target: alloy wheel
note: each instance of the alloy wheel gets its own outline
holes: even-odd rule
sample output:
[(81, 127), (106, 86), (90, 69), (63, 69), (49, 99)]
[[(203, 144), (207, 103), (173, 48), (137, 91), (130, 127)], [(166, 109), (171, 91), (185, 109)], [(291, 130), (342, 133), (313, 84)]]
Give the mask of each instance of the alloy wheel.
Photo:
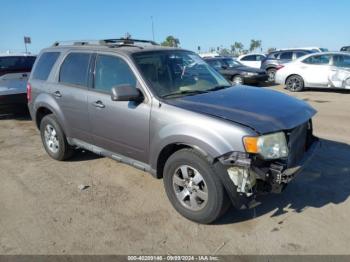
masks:
[(183, 206), (192, 211), (198, 211), (204, 208), (207, 203), (208, 199), (208, 189), (205, 181), (202, 175), (194, 168), (188, 165), (182, 165), (177, 168), (174, 174), (172, 179), (173, 183), (173, 187), (176, 196), (178, 200)]
[(59, 150), (59, 139), (58, 141), (57, 133), (55, 129), (52, 125), (48, 124), (47, 124), (45, 128), (44, 134), (45, 140), (46, 145), (49, 150), (53, 153), (57, 153)]

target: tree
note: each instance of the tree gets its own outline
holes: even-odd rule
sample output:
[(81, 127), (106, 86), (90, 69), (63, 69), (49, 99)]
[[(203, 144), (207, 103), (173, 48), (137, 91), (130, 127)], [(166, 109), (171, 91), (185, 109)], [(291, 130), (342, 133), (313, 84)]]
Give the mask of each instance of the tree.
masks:
[[(233, 46), (234, 46), (236, 54), (235, 52), (235, 55), (239, 55), (241, 54), (243, 49), (244, 49), (244, 45), (240, 42), (235, 42)], [(232, 45), (231, 48), (232, 50)]]
[(161, 43), (162, 46), (174, 47), (178, 47), (180, 44), (180, 43), (179, 39), (174, 37), (175, 36), (169, 35), (171, 36), (167, 36), (164, 42)]
[(267, 53), (272, 53), (270, 52), (276, 51), (276, 48), (272, 47), (267, 49)]
[(220, 56), (229, 56), (231, 54), (229, 50), (230, 49), (224, 48), (222, 48), (222, 50), (221, 48), (219, 52)]
[(252, 39), (250, 45), (249, 51), (251, 52), (257, 49), (258, 48), (262, 47), (261, 46), (262, 41), (260, 40), (256, 40)]

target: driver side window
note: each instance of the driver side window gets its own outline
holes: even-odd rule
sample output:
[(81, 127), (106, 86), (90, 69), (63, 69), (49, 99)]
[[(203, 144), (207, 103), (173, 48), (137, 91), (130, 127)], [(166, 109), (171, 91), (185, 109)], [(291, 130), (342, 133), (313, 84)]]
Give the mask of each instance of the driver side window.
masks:
[(109, 93), (111, 90), (111, 88), (120, 85), (129, 85), (136, 88), (136, 78), (127, 63), (122, 59), (118, 57), (106, 55), (98, 55), (96, 59), (95, 76), (94, 88), (99, 91)]

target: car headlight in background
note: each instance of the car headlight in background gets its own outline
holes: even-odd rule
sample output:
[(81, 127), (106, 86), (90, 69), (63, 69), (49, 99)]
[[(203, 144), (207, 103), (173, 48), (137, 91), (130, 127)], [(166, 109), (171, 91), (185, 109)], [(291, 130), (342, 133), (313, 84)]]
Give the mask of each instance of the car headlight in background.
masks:
[(245, 148), (248, 153), (253, 153), (258, 154), (265, 159), (273, 159), (284, 158), (288, 156), (288, 148), (286, 138), (284, 132), (280, 132), (276, 133), (270, 134), (257, 137), (244, 137), (243, 140)]

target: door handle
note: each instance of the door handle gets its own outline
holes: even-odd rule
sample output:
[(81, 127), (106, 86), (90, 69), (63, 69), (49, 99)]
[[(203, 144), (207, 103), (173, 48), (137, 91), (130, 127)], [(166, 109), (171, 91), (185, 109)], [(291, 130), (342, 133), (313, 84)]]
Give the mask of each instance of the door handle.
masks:
[(102, 101), (99, 100), (95, 102), (94, 101), (93, 105), (98, 108), (105, 108), (105, 106), (102, 102)]
[(55, 97), (59, 98), (62, 97), (61, 93), (58, 91), (56, 91), (53, 93)]

